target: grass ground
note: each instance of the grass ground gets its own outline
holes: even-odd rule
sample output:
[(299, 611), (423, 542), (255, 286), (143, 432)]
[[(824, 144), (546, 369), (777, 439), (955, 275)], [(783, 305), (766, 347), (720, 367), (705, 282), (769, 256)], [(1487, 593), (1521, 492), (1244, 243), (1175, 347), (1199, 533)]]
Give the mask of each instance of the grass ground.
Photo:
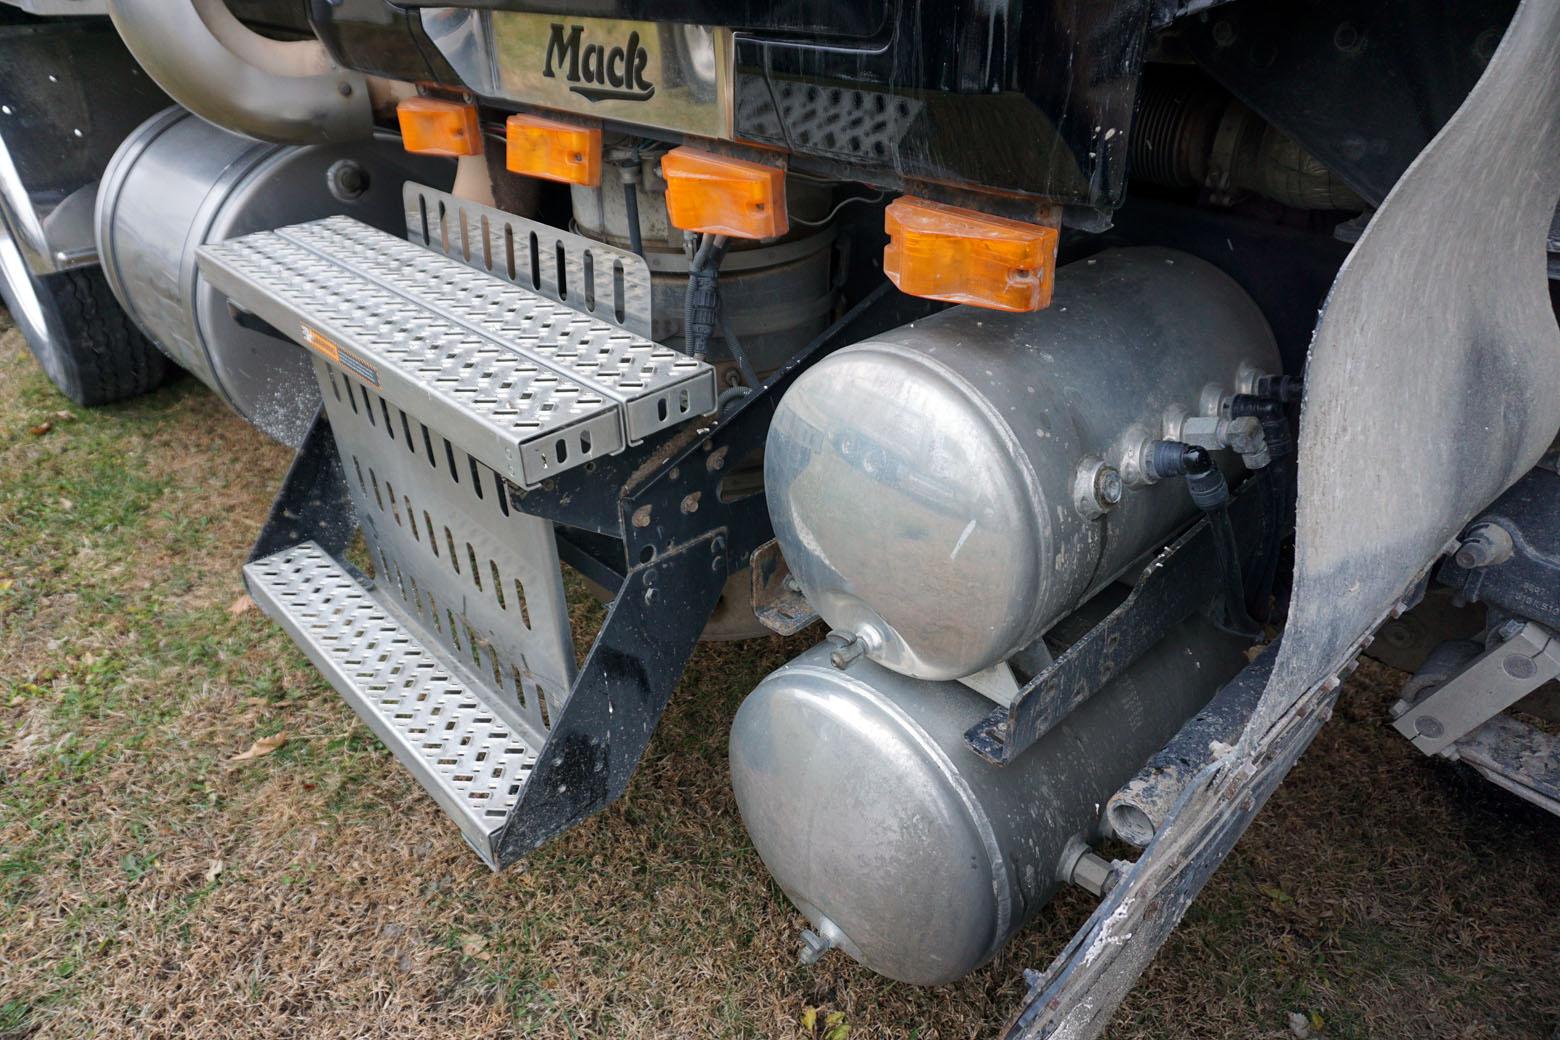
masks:
[[(835, 955), (809, 970), (794, 964), (799, 919), (770, 881), (741, 829), (725, 775), (726, 724), (743, 694), (802, 642), (707, 645), (698, 651), (627, 798), (498, 877), (483, 870), (438, 811), (272, 625), (254, 609), (235, 612), (239, 565), (289, 459), (188, 379), (131, 405), (84, 412), (52, 393), (13, 330), (0, 332), (0, 1037), (807, 1037), (991, 1037), (1022, 995), (1021, 967), (1043, 967), (1089, 910), (1081, 894), (1064, 894), (999, 960), (952, 987), (923, 990), (883, 981)], [(1290, 1013), (1312, 1016), (1326, 1037), (1549, 1038), (1560, 1018), (1560, 823), (1413, 751), (1381, 723), (1399, 676), (1367, 662), (1351, 683), (1338, 714), (1207, 889), (1118, 1017), (1112, 1037), (1286, 1037)], [(286, 745), (265, 757), (229, 762), (258, 739), (286, 732)]]

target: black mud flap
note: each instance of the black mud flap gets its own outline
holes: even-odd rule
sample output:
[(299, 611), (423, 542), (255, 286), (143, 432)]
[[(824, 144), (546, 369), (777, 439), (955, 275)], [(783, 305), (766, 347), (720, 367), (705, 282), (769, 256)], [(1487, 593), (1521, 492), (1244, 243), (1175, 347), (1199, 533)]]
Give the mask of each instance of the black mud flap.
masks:
[(1289, 620), (1271, 675), (1235, 749), (1194, 777), (1142, 856), (1044, 974), (1034, 973), (1024, 1003), (1005, 1030), (1007, 1040), (1098, 1037), (1137, 978), (1329, 714), (1341, 678), (1376, 628), (1397, 610), (1463, 525), (1531, 467), (1555, 437), (1560, 421), (1560, 343), (1546, 281), (1546, 236), (1560, 193), (1560, 0), (1524, 0), (1486, 72), (1452, 119), (1416, 159), (1384, 202), (1336, 277), (1311, 345), (1301, 423), (1295, 581)]

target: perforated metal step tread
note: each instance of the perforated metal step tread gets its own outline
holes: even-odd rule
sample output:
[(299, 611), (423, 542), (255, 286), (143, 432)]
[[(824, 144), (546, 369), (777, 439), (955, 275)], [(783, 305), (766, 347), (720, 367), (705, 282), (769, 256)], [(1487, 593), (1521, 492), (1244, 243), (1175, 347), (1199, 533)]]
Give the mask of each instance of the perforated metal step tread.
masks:
[(564, 470), (619, 451), (653, 433), (715, 410), (716, 382), (712, 366), (517, 285), (347, 217), (338, 216), (200, 247), (200, 272), (231, 299), (385, 397), (426, 417), (469, 453), (522, 486), (532, 486)]
[(421, 642), (406, 622), (314, 542), (306, 542), (245, 566), (246, 585), (255, 601), (286, 630), (352, 708), (455, 821), (470, 844), (491, 867), (497, 864), (496, 837), (516, 803), (536, 761), (540, 742), (524, 735), (524, 725), (468, 671)]

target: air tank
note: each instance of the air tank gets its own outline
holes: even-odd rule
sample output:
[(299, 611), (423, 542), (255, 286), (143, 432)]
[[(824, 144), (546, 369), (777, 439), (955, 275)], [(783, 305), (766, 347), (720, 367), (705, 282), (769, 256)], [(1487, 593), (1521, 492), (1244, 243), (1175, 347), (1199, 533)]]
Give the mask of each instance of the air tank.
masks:
[(1243, 642), (1198, 619), (1184, 623), (1007, 767), (992, 766), (966, 748), (962, 734), (990, 711), (991, 703), (962, 684), (911, 679), (859, 657), (842, 670), (830, 664), (830, 643), (820, 644), (770, 675), (745, 699), (734, 720), (730, 743), (731, 774), (742, 819), (764, 864), (819, 937), (877, 973), (911, 984), (943, 984), (961, 977), (994, 955), (1057, 891), (1081, 841), (1091, 839), (1104, 801), (1244, 664)]
[[(869, 658), (905, 675), (940, 680), (972, 676), (1030, 646), (1052, 624), (1170, 538), (1194, 509), (1180, 481), (1153, 482), (1141, 464), (1141, 451), (1153, 438), (1178, 437), (1185, 417), (1217, 413), (1223, 400), (1281, 366), (1271, 331), (1256, 305), (1232, 279), (1200, 259), (1162, 248), (1112, 250), (1061, 268), (1050, 308), (1030, 315), (956, 307), (840, 350), (804, 371), (778, 405), (765, 448), (765, 479), (774, 530), (788, 565), (810, 603), (832, 628), (861, 638)], [(1219, 463), (1234, 474), (1240, 460), (1221, 450)]]
[(226, 132), (175, 106), (150, 118), (127, 137), (108, 164), (99, 188), (95, 221), (102, 268), (117, 299), (137, 325), (158, 347), (262, 431), (292, 447), (300, 443), (320, 402), (309, 355), (292, 343), (243, 324), (224, 298), (197, 271), (195, 249), (202, 244), (340, 213), (396, 233), (405, 232), (402, 186), (408, 178), (445, 189), (453, 178), (453, 164), (447, 159), (409, 155), (390, 134), (354, 143), (297, 147), (259, 142)]

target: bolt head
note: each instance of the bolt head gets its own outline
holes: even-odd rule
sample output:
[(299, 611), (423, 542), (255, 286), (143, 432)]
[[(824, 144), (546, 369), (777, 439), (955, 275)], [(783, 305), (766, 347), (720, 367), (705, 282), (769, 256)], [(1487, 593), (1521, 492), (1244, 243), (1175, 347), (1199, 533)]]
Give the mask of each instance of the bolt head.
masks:
[(1439, 738), (1445, 731), (1441, 722), (1432, 716), (1424, 715), (1415, 719), (1415, 728), (1417, 733), (1431, 739)]
[(1120, 472), (1113, 467), (1105, 466), (1100, 469), (1096, 475), (1095, 486), (1096, 498), (1102, 506), (1113, 506), (1119, 504), (1123, 495), (1123, 483)]
[(631, 518), (631, 522), (634, 527), (641, 528), (647, 527), (651, 524), (652, 507), (648, 503), (635, 510)]

